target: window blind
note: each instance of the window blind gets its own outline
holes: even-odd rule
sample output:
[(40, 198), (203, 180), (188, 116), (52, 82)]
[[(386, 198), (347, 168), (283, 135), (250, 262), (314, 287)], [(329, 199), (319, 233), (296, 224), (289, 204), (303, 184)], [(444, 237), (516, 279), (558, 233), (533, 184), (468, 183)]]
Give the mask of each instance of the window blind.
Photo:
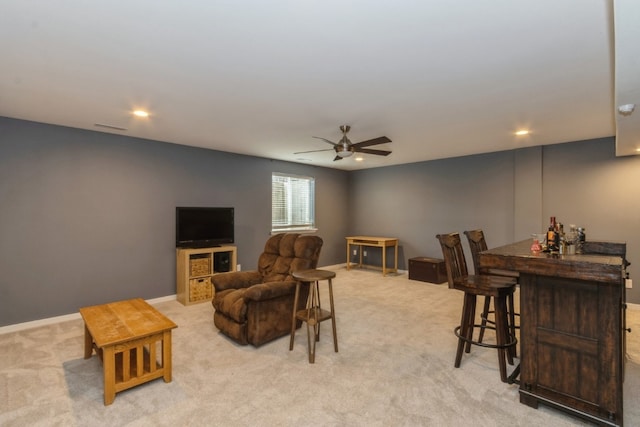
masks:
[(314, 192), (315, 180), (311, 177), (289, 175), (278, 173), (272, 173), (272, 231), (293, 230), (305, 230), (315, 228), (314, 207)]

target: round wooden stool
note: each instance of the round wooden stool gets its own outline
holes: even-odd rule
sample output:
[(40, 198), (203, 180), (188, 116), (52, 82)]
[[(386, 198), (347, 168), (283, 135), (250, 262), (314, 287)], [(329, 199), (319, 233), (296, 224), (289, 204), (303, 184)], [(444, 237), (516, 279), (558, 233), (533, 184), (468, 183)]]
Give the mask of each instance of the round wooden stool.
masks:
[[(314, 269), (294, 272), (292, 275), (298, 281), (296, 287), (293, 309), (290, 342), (290, 351), (293, 350), (294, 339), (297, 319), (307, 323), (309, 363), (314, 363), (315, 359), (315, 350), (316, 342), (319, 341), (320, 323), (331, 318), (335, 353), (338, 352), (338, 347), (333, 294), (332, 289), (332, 280), (337, 274), (332, 271)], [(330, 306), (330, 310), (328, 311), (321, 308), (319, 289), (319, 282), (327, 279), (328, 283)], [(306, 307), (305, 309), (297, 311), (301, 283), (308, 284), (310, 287)], [(311, 328), (313, 328), (313, 340), (312, 337)]]

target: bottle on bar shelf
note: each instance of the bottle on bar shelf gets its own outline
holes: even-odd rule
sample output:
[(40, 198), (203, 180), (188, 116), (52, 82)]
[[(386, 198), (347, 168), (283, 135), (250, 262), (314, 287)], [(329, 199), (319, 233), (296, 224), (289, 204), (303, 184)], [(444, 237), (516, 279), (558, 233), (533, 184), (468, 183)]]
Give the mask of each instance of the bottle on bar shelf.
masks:
[(570, 255), (574, 255), (576, 253), (576, 249), (578, 236), (577, 228), (575, 224), (570, 224), (570, 229), (565, 235), (566, 249), (567, 249), (566, 253)]
[(556, 246), (561, 254), (565, 253), (566, 246), (564, 228), (562, 223), (558, 222), (556, 224)]
[(550, 216), (550, 224), (547, 233), (547, 250), (551, 252), (552, 251), (557, 251), (558, 249), (559, 236), (556, 230), (556, 220), (555, 216)]
[(583, 245), (586, 239), (585, 231), (585, 227), (578, 227), (578, 237), (576, 249), (576, 253), (582, 254), (583, 250)]

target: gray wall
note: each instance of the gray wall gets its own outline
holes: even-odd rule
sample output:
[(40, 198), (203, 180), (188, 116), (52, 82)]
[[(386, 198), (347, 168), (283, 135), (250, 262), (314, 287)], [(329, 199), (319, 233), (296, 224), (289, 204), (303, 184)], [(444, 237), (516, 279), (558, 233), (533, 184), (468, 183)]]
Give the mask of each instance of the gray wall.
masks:
[(79, 307), (133, 297), (152, 298), (175, 294), (175, 206), (234, 206), (236, 214), (236, 242), (239, 262), (245, 270), (254, 268), (270, 232), (271, 218), (271, 173), (275, 171), (312, 176), (316, 178), (316, 215), (319, 232), (325, 243), (319, 263), (329, 265), (344, 262), (344, 237), (347, 232), (346, 223), (334, 219), (347, 217), (348, 174), (343, 171), (182, 146), (5, 118), (0, 118), (0, 326), (77, 312)]
[[(640, 259), (640, 187), (640, 157), (615, 158), (613, 138), (556, 145), (350, 172), (258, 158), (5, 118), (0, 118), (0, 326), (76, 312), (79, 307), (132, 297), (152, 298), (175, 294), (174, 208), (179, 205), (230, 206), (236, 207), (236, 239), (239, 261), (245, 270), (254, 267), (270, 229), (270, 175), (275, 171), (316, 177), (316, 214), (319, 234), (325, 241), (319, 265), (344, 263), (345, 236), (360, 234), (398, 237), (400, 241), (400, 269), (406, 269), (408, 259), (415, 256), (442, 257), (435, 234), (482, 227), (491, 247), (526, 238), (546, 228), (550, 214), (565, 224), (574, 223), (587, 228), (587, 239), (627, 241), (631, 275)], [(630, 302), (640, 303), (639, 285), (628, 293)], [(369, 250), (370, 262), (379, 262), (379, 252)]]
[(351, 174), (351, 202), (349, 208), (351, 222), (349, 229), (355, 234), (374, 234), (400, 238), (402, 257), (399, 268), (406, 269), (408, 259), (416, 256), (443, 257), (435, 234), (483, 227), (489, 244), (493, 245), (512, 241), (514, 225), (514, 152), (496, 153), (358, 171)]
[[(627, 258), (632, 264), (629, 270), (633, 279), (634, 268), (640, 263), (640, 156), (615, 157), (615, 143), (613, 137), (594, 140), (561, 144), (352, 172), (350, 178), (349, 230), (353, 234), (385, 235), (399, 238), (401, 247), (401, 268), (406, 268), (407, 259), (417, 256), (443, 257), (435, 234), (478, 228), (483, 228), (490, 248), (528, 238), (532, 233), (545, 231), (551, 214), (567, 226), (571, 224), (586, 227), (588, 240), (627, 241)], [(626, 293), (630, 302), (640, 303), (639, 284)], [(379, 253), (373, 252), (374, 259), (369, 259), (371, 263), (379, 262)], [(471, 260), (466, 242), (467, 260), (472, 271)]]

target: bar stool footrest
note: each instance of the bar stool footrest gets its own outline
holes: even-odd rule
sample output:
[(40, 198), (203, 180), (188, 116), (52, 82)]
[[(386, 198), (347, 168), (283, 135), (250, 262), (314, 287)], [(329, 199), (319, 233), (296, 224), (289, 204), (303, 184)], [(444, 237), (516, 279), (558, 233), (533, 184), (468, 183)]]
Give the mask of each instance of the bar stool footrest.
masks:
[[(517, 338), (514, 337), (510, 337), (510, 341), (506, 343), (501, 345), (477, 341), (468, 338), (460, 334), (460, 330), (461, 326), (454, 327), (454, 334), (460, 339), (470, 344), (488, 348), (500, 349), (514, 347), (517, 343)], [(474, 324), (474, 328), (486, 329), (490, 329), (495, 330), (495, 327), (478, 324)]]
[[(485, 314), (480, 315), (481, 319), (488, 323), (493, 324), (495, 324), (495, 321), (488, 318), (488, 315), (492, 314), (496, 314), (494, 310), (493, 310), (486, 312), (487, 316), (483, 315)], [(520, 329), (520, 324), (516, 324), (512, 326), (515, 329)], [(513, 313), (514, 317), (519, 317), (521, 313)], [(510, 315), (510, 312), (508, 312), (508, 315)], [(490, 328), (493, 329), (495, 328)]]

